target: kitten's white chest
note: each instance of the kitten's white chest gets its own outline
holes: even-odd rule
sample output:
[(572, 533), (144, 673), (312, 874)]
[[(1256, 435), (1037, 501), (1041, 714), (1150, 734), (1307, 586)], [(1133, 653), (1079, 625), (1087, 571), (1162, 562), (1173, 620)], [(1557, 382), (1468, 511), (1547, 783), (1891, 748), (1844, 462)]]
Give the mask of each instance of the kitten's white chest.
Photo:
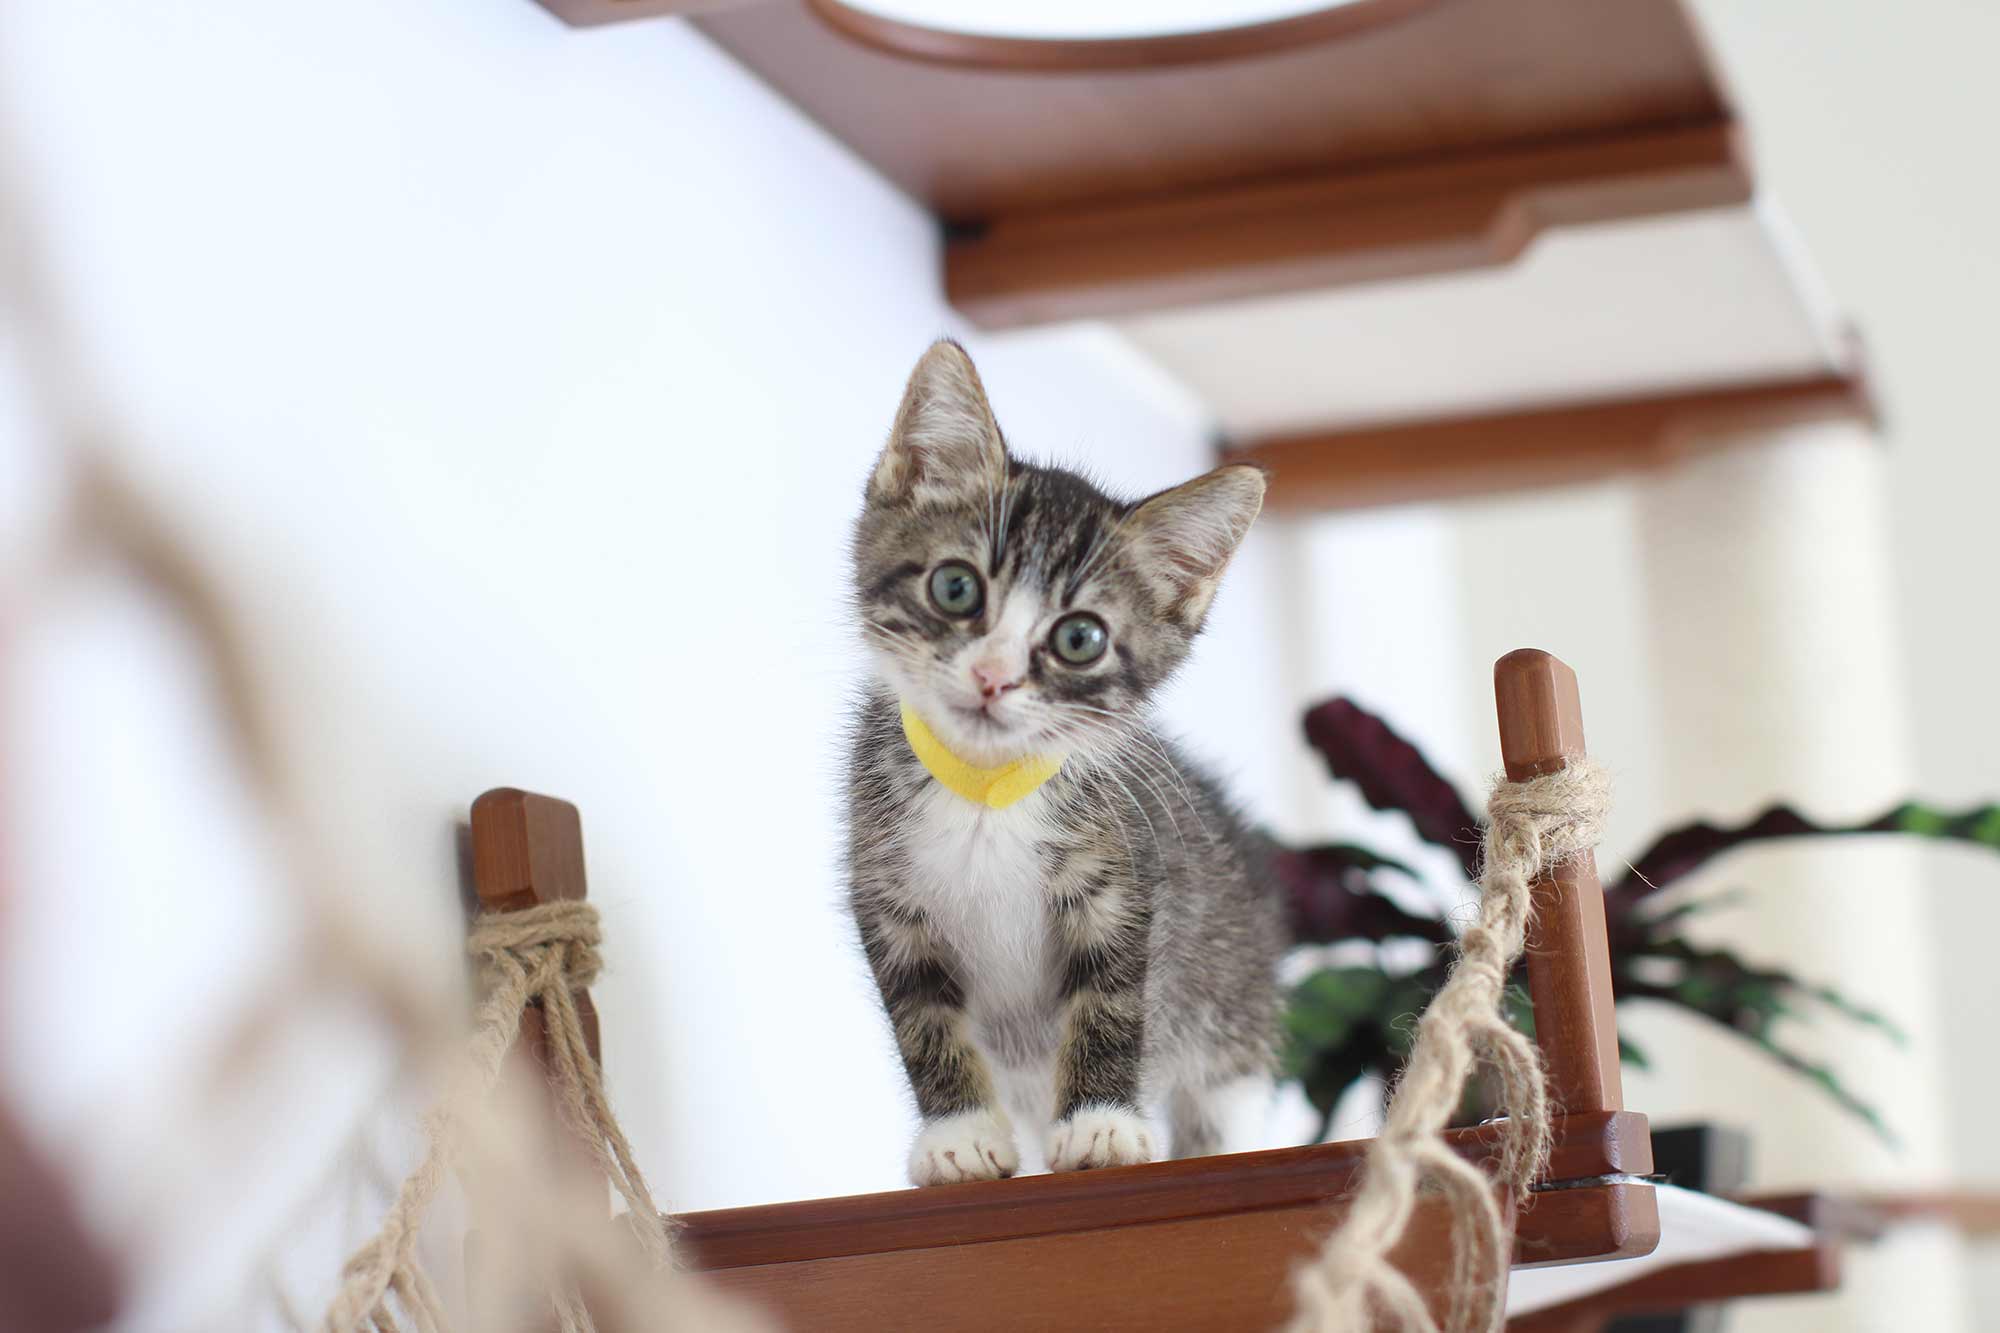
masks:
[(1039, 842), (1047, 834), (1045, 797), (1037, 792), (1004, 810), (988, 810), (933, 783), (914, 803), (906, 836), (914, 873), (910, 889), (963, 961), (969, 1008), (989, 1025), (1024, 1020), (1050, 1003), (1048, 941)]

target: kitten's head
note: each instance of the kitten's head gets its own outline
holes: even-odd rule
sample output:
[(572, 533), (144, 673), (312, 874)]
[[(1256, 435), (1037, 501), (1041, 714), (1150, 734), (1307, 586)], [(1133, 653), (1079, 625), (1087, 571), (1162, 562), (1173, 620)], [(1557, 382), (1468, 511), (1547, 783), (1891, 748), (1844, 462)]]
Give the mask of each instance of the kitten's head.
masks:
[(1265, 476), (1254, 466), (1230, 465), (1136, 503), (1112, 499), (1076, 473), (1010, 458), (973, 365), (957, 343), (936, 343), (918, 364), (870, 481), (854, 544), (856, 593), (865, 636), (880, 675), (953, 751), (970, 762), (993, 766), (1027, 754), (1087, 751), (1114, 745), (1184, 658), (1203, 623), (1224, 569), (1261, 507)]

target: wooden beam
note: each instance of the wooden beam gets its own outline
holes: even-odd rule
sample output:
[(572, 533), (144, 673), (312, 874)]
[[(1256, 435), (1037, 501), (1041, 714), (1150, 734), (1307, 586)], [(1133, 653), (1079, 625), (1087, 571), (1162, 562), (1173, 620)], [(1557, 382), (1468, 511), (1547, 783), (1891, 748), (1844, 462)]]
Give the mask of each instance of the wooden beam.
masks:
[[(1480, 158), (1538, 145), (1579, 143), (1726, 123), (1730, 108), (1684, 0), (1483, 0), (1404, 6), (1394, 21), (1372, 22), (1383, 7), (1373, 2), (1281, 32), (1286, 42), (1250, 50), (1210, 35), (1202, 59), (1165, 66), (1079, 68), (967, 66), (895, 53), (827, 22), (828, 7), (803, 0), (765, 0), (700, 18), (695, 25), (956, 231), (1155, 200), (1202, 199), (1241, 185), (1270, 185)], [(1361, 26), (1324, 38), (1326, 23)]]
[(1809, 1246), (1790, 1250), (1756, 1251), (1664, 1267), (1622, 1285), (1507, 1321), (1507, 1333), (1596, 1333), (1614, 1319), (1627, 1315), (1669, 1313), (1695, 1306), (1754, 1297), (1835, 1291), (1840, 1285), (1841, 1265), (1838, 1243), (1824, 1238)]
[(1853, 1196), (1852, 1202), (1882, 1219), (1887, 1226), (1902, 1223), (1943, 1223), (1970, 1237), (1989, 1239), (2000, 1234), (2000, 1190), (1957, 1189), (1932, 1191), (1864, 1193)]
[(1864, 378), (1856, 371), (1740, 385), (1672, 391), (1616, 400), (1351, 428), (1262, 439), (1224, 448), (1227, 459), (1260, 463), (1272, 472), (1265, 506), (1275, 512), (1314, 512), (1467, 497), (1599, 480), (1722, 447), (1744, 432), (1818, 420), (1877, 420)]
[[(581, 901), (588, 896), (579, 811), (571, 802), (507, 787), (486, 791), (473, 802), (470, 818), (474, 883), (483, 912), (514, 912), (557, 901)], [(595, 1157), (564, 1120), (553, 1084), (545, 1011), (537, 1001), (524, 1010), (518, 1041), (509, 1059), (529, 1058), (542, 1079), (550, 1081), (551, 1150), (565, 1170), (601, 1176)], [(589, 1058), (601, 1064), (600, 1020), (587, 988), (572, 991)]]
[(999, 328), (1081, 318), (1108, 318), (1152, 310), (1505, 264), (1549, 228), (1740, 204), (1752, 194), (1751, 172), (1734, 123), (1720, 120), (1707, 124), (1635, 131), (1484, 153), (1447, 156), (1420, 164), (1232, 186), (1134, 203), (1005, 217), (951, 238), (946, 249), (946, 290), (952, 304), (984, 327)]

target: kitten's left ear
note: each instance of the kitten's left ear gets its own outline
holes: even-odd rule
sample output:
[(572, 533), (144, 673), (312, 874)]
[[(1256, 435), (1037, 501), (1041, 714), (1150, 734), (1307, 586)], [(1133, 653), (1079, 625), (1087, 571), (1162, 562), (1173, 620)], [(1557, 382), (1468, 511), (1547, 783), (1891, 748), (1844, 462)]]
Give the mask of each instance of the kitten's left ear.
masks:
[(1264, 469), (1248, 464), (1230, 464), (1143, 501), (1125, 523), (1126, 540), (1137, 572), (1152, 584), (1171, 615), (1195, 630), (1200, 627), (1227, 565), (1261, 509), (1266, 485)]
[(912, 372), (888, 442), (878, 460), (868, 488), (869, 500), (880, 503), (907, 503), (917, 506), (983, 500), (1005, 482), (1008, 461), (1001, 433), (971, 359), (960, 345), (948, 339), (933, 343)]

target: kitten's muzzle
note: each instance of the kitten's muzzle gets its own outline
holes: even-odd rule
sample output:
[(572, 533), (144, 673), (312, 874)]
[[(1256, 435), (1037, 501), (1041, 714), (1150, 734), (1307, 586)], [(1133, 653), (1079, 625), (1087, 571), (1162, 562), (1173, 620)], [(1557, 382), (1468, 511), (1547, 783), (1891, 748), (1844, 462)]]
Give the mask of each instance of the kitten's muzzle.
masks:
[(1018, 688), (1022, 683), (1022, 675), (1004, 665), (989, 661), (982, 661), (971, 665), (970, 671), (984, 701), (989, 705), (1007, 692)]

